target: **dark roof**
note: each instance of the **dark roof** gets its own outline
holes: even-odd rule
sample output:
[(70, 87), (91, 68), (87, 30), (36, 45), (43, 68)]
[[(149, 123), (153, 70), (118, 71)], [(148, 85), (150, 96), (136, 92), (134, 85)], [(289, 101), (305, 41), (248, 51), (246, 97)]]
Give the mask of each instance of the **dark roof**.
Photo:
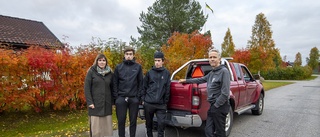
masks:
[(285, 63), (288, 65), (286, 66), (294, 66), (294, 62), (287, 61), (289, 62)]
[(12, 17), (0, 15), (0, 43), (8, 43), (14, 45), (26, 45), (24, 46), (31, 45), (38, 45), (46, 47), (51, 47), (62, 46), (62, 44), (56, 36), (41, 22), (30, 20)]

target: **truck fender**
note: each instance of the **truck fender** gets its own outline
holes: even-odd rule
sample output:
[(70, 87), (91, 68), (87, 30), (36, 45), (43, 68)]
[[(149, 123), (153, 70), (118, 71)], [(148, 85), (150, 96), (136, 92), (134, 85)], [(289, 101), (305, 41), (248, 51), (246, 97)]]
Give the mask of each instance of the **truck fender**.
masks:
[(230, 92), (230, 96), (229, 101), (230, 105), (234, 111), (235, 109), (235, 97), (231, 91)]

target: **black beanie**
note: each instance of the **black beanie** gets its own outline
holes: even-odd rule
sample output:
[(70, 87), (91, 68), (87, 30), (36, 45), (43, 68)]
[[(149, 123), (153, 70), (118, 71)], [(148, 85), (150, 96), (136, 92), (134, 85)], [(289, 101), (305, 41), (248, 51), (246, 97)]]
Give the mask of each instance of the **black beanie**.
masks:
[(154, 58), (162, 58), (163, 59), (164, 58), (164, 54), (161, 52), (157, 51), (154, 55)]

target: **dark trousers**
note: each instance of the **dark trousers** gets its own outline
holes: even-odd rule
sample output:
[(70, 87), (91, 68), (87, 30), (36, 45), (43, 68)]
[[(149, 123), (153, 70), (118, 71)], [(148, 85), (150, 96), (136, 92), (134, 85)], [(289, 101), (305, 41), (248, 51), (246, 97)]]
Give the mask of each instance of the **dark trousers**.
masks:
[(152, 128), (153, 130), (153, 122), (154, 114), (156, 114), (158, 126), (157, 128), (158, 132), (158, 137), (164, 137), (165, 124), (166, 112), (166, 105), (150, 104), (145, 102), (144, 105), (145, 116), (146, 120), (147, 136), (149, 137), (153, 137)]
[(207, 113), (207, 117), (205, 131), (206, 137), (226, 137), (225, 125), (226, 123), (226, 117), (228, 113), (230, 106), (228, 102), (226, 102), (226, 103), (218, 108), (216, 108), (213, 104), (213, 103), (211, 104), (209, 109)]
[(139, 101), (136, 97), (128, 98), (128, 99), (126, 102), (124, 97), (118, 97), (116, 100), (115, 104), (116, 106), (116, 114), (118, 121), (118, 131), (119, 137), (125, 137), (125, 125), (126, 119), (127, 109), (129, 109), (129, 114), (130, 128), (129, 126), (130, 133), (130, 137), (135, 137), (136, 131), (137, 122), (137, 118), (139, 107)]

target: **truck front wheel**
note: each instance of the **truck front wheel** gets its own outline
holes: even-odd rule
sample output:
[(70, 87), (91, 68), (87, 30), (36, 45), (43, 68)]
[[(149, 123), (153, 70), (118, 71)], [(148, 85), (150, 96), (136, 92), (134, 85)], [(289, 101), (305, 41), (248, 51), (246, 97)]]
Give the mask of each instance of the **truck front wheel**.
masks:
[(255, 108), (254, 108), (251, 110), (253, 115), (261, 115), (263, 111), (264, 105), (264, 96), (261, 92), (260, 94), (259, 99), (255, 104)]

